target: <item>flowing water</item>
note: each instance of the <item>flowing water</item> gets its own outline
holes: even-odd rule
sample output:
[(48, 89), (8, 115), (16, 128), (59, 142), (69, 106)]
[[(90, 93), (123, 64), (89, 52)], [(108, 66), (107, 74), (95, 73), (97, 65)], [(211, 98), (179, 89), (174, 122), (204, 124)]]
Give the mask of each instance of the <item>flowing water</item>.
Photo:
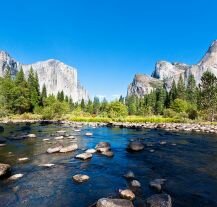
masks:
[[(142, 130), (99, 127), (100, 128), (83, 127), (80, 132), (75, 132), (73, 126), (49, 124), (51, 125), (32, 124), (30, 125), (20, 124), (15, 125), (4, 125), (5, 129), (0, 135), (0, 141), (6, 141), (6, 146), (0, 148), (0, 163), (6, 163), (11, 165), (13, 174), (21, 173), (25, 175), (18, 180), (14, 181), (0, 180), (0, 207), (17, 206), (22, 207), (26, 206), (79, 207), (87, 207), (96, 202), (99, 198), (112, 196), (113, 197), (118, 197), (118, 189), (124, 189), (129, 187), (129, 181), (125, 179), (123, 175), (129, 170), (133, 171), (137, 179), (143, 186), (139, 189), (133, 189), (136, 195), (135, 206), (144, 206), (144, 202), (147, 197), (156, 193), (154, 190), (149, 188), (149, 182), (154, 179), (159, 178), (163, 178), (168, 179), (163, 187), (163, 191), (171, 195), (175, 207), (217, 207), (217, 135), (205, 134), (168, 132), (161, 130), (146, 129)], [(73, 135), (77, 138), (77, 142), (80, 148), (76, 152), (48, 154), (46, 152), (47, 148), (52, 147), (58, 142), (66, 146), (70, 144), (70, 140), (65, 138), (61, 141), (54, 140), (54, 133), (59, 130), (66, 130), (68, 134)], [(109, 158), (99, 154), (94, 154), (92, 159), (87, 161), (83, 161), (75, 159), (75, 155), (81, 152), (85, 149), (92, 148), (100, 141), (106, 141), (110, 143), (115, 154), (114, 158)], [(126, 151), (127, 144), (133, 140), (139, 140), (147, 145), (143, 151), (136, 153), (130, 153)], [(81, 184), (77, 184), (72, 180), (72, 176), (79, 173), (90, 175), (90, 180)], [(35, 133), (37, 138), (18, 140), (14, 140), (15, 135), (22, 135), (26, 133)], [(54, 163), (55, 166), (48, 168), (40, 167), (39, 164)], [(22, 157), (27, 157), (30, 159), (24, 163), (17, 160)], [(92, 132), (94, 136), (90, 137), (85, 136), (85, 132)], [(161, 145), (159, 141), (166, 141), (166, 144)], [(43, 141), (44, 138), (49, 138), (51, 141)], [(151, 148), (156, 151), (150, 152)]]

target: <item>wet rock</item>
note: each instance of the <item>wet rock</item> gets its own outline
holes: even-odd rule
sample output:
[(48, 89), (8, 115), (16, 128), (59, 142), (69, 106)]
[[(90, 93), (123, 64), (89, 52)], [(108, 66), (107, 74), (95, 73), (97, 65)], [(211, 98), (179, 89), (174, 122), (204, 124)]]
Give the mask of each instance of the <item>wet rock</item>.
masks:
[(34, 134), (29, 134), (25, 136), (28, 138), (36, 138), (36, 135)]
[(78, 175), (74, 175), (72, 178), (75, 182), (82, 183), (87, 181), (88, 179), (89, 181), (89, 176), (81, 174), (76, 174)]
[(84, 134), (87, 136), (92, 136), (93, 134), (94, 133), (88, 132)]
[(66, 138), (70, 139), (75, 139), (75, 137), (71, 135)]
[(160, 145), (164, 145), (168, 143), (165, 141), (160, 141)]
[(140, 151), (144, 149), (144, 144), (140, 142), (136, 141), (132, 141), (134, 142), (129, 143), (128, 148), (129, 151), (134, 151), (135, 152)]
[(84, 152), (92, 154), (96, 153), (96, 150), (94, 149), (88, 149)]
[(130, 184), (131, 184), (132, 187), (141, 187), (141, 186), (140, 182), (136, 180), (132, 180)]
[(49, 168), (55, 166), (55, 164), (49, 163), (45, 164), (40, 164), (39, 167), (45, 167)]
[(0, 178), (3, 178), (9, 176), (11, 172), (11, 168), (10, 165), (6, 164), (0, 163)]
[(11, 176), (7, 179), (10, 181), (13, 181), (18, 180), (18, 179), (23, 177), (23, 174), (15, 174)]
[(108, 157), (113, 157), (114, 155), (115, 154), (111, 151), (105, 151), (100, 154), (107, 156)]
[(96, 145), (95, 149), (99, 152), (104, 152), (109, 151), (111, 147), (110, 143), (106, 142), (100, 142)]
[(97, 207), (134, 207), (131, 201), (124, 199), (114, 199), (106, 198), (102, 198), (98, 200), (96, 206)]
[(23, 162), (28, 161), (30, 159), (28, 157), (24, 157), (22, 158), (18, 158), (18, 161)]
[(78, 145), (76, 144), (72, 144), (72, 145), (65, 147), (61, 148), (59, 152), (64, 153), (74, 151), (78, 149)]
[(73, 130), (76, 132), (80, 132), (82, 130), (78, 129)]
[(53, 148), (48, 148), (47, 150), (47, 154), (48, 152), (49, 154), (59, 152), (61, 150), (62, 146), (58, 146)]
[(135, 199), (135, 194), (130, 190), (128, 189), (124, 189), (126, 190), (119, 190), (120, 197), (126, 199), (131, 200)]
[(66, 132), (67, 131), (62, 130), (58, 130), (60, 131), (55, 132), (61, 136), (64, 136)]
[(83, 153), (76, 155), (76, 158), (84, 160), (91, 159), (92, 158), (92, 154), (88, 153)]
[(56, 140), (60, 140), (64, 138), (63, 136), (59, 136), (54, 138)]
[(51, 139), (46, 138), (44, 139), (42, 140), (44, 141), (49, 141)]
[(152, 154), (155, 150), (152, 149), (149, 150)]
[(0, 147), (2, 147), (6, 146), (6, 144), (0, 144)]
[(170, 196), (171, 195), (166, 194), (157, 194), (153, 195), (151, 197), (147, 198), (146, 202), (146, 206), (149, 207), (172, 207), (172, 200)]
[(135, 176), (133, 172), (132, 171), (128, 171), (124, 176), (124, 177), (129, 179), (134, 178), (135, 178)]
[(150, 187), (158, 191), (161, 191), (162, 190), (162, 186), (166, 181), (166, 179), (156, 179), (152, 181), (149, 183), (149, 185)]

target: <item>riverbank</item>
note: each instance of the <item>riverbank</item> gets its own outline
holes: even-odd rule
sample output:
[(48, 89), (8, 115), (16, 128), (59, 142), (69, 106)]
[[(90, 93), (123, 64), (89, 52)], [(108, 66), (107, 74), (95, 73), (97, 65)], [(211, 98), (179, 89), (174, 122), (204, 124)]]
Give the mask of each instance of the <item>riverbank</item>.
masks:
[(11, 124), (28, 123), (32, 123), (53, 124), (59, 124), (77, 126), (84, 126), (86, 125), (94, 127), (98, 127), (102, 126), (113, 127), (125, 128), (134, 129), (163, 129), (169, 131), (175, 131), (192, 132), (213, 133), (217, 134), (217, 124), (213, 123), (161, 123), (147, 123), (149, 122), (144, 123), (118, 122), (83, 122), (77, 121), (57, 120), (30, 120), (26, 119), (20, 120), (12, 120), (7, 119), (3, 120), (0, 120), (0, 123), (5, 124)]

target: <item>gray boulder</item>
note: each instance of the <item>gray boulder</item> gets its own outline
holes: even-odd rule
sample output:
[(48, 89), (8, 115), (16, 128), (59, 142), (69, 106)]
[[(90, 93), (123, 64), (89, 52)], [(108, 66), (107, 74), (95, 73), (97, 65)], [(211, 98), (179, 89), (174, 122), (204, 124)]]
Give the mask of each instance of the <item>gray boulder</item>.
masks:
[(146, 202), (146, 206), (149, 207), (172, 207), (172, 200), (170, 196), (171, 195), (166, 194), (157, 194), (153, 195), (151, 197), (147, 198)]
[(97, 207), (134, 207), (131, 201), (124, 199), (114, 199), (106, 198), (102, 198), (98, 200), (96, 206)]
[(6, 164), (0, 163), (0, 178), (3, 178), (9, 176), (11, 172), (11, 168), (10, 165)]

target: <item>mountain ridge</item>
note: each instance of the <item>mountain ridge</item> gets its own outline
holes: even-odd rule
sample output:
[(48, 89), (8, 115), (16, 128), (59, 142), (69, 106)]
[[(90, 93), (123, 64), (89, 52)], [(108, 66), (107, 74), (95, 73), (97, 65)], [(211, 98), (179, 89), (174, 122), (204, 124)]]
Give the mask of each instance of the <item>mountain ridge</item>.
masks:
[(151, 87), (151, 82), (154, 81), (158, 81), (162, 84), (165, 84), (167, 90), (170, 90), (173, 80), (177, 83), (180, 76), (181, 74), (186, 84), (188, 79), (189, 75), (194, 75), (197, 84), (201, 83), (200, 82), (201, 77), (204, 72), (208, 70), (217, 76), (217, 40), (214, 40), (201, 60), (196, 64), (189, 65), (184, 63), (175, 62), (161, 61), (157, 61), (155, 65), (155, 68), (151, 75), (151, 76), (144, 74), (141, 76), (145, 76), (144, 81), (140, 78), (139, 82), (135, 77), (137, 76), (135, 75), (133, 80), (131, 84), (129, 84), (127, 92), (127, 96), (135, 95), (139, 97), (141, 97), (149, 93), (150, 93), (150, 91), (155, 89), (157, 87)]
[(38, 61), (34, 63), (30, 64), (24, 64), (19, 62), (12, 58), (8, 52), (1, 50), (0, 53), (0, 76), (3, 76), (8, 66), (11, 70), (11, 76), (15, 76), (22, 66), (25, 75), (27, 78), (31, 66), (38, 74), (40, 88), (42, 91), (43, 83), (46, 86), (48, 94), (52, 94), (57, 95), (58, 92), (63, 91), (65, 95), (72, 98), (74, 102), (81, 101), (83, 98), (86, 102), (89, 98), (89, 95), (85, 88), (80, 84), (78, 80), (77, 69), (64, 63), (59, 60), (54, 59), (50, 59), (42, 61)]

